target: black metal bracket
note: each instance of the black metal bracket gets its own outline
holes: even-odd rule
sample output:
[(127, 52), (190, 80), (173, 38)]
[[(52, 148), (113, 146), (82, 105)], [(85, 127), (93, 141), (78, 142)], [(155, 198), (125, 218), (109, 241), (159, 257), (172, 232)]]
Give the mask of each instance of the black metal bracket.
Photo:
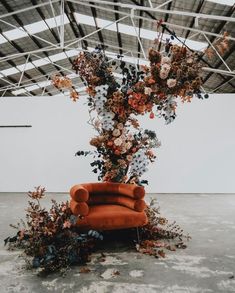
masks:
[(32, 125), (0, 125), (0, 128), (28, 128), (32, 127)]

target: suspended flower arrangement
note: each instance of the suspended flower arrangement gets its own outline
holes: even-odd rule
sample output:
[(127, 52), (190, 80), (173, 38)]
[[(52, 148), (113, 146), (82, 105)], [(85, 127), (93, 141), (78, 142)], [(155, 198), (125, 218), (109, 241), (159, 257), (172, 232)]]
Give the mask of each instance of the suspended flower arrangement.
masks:
[[(154, 149), (159, 147), (160, 143), (154, 131), (140, 129), (137, 117), (146, 114), (152, 119), (163, 118), (167, 125), (176, 119), (177, 98), (184, 102), (190, 102), (194, 96), (202, 100), (203, 95), (200, 89), (202, 83), (201, 74), (201, 65), (199, 61), (199, 55), (195, 52), (190, 51), (186, 46), (172, 45), (169, 40), (165, 45), (165, 49), (162, 54), (152, 47), (149, 51), (149, 66), (145, 65), (139, 68), (123, 61), (121, 56), (117, 61), (109, 60), (103, 51), (98, 47), (92, 52), (82, 51), (73, 62), (73, 69), (87, 83), (88, 105), (91, 118), (90, 122), (98, 133), (89, 143), (97, 149), (92, 154), (96, 153), (97, 157), (91, 164), (94, 173), (98, 173), (98, 180), (105, 181), (142, 184), (147, 182), (140, 177), (147, 171), (148, 164), (154, 162), (155, 158)], [(59, 88), (64, 84), (65, 77), (56, 76), (53, 80), (53, 84)], [(71, 95), (72, 99), (79, 96), (74, 88)], [(90, 153), (88, 152), (78, 151), (78, 156)], [(72, 82), (68, 82), (68, 88), (72, 89)], [(114, 69), (118, 73), (119, 79), (114, 73)], [(95, 117), (91, 115), (95, 112)], [(208, 94), (203, 96), (207, 98)]]

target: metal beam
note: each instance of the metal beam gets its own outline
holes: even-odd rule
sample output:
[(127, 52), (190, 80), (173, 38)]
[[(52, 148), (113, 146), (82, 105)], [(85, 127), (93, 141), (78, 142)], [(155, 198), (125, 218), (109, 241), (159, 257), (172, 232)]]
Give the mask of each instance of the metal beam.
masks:
[[(230, 49), (231, 50), (227, 51), (223, 57), (223, 60), (227, 60), (226, 59), (232, 54), (230, 53), (235, 51), (235, 42)], [(219, 68), (219, 65), (220, 67), (223, 63), (220, 59), (216, 64), (214, 70), (215, 68), (215, 70)], [(210, 78), (213, 73), (214, 72), (210, 72), (204, 79), (203, 81), (204, 83)], [(234, 85), (230, 85), (233, 86), (234, 88)]]
[[(206, 0), (200, 0), (196, 10), (196, 13), (200, 13), (201, 10), (205, 1)], [(189, 28), (192, 28), (193, 27), (195, 23), (195, 19), (192, 19), (190, 23)], [(190, 30), (187, 30), (185, 35), (185, 39), (187, 39), (190, 33)]]
[[(81, 25), (79, 24), (77, 24), (77, 22), (74, 16), (75, 10), (72, 2), (70, 1), (66, 1), (65, 9), (66, 9), (66, 5), (68, 6), (69, 14), (74, 24), (74, 26), (78, 28), (80, 36), (76, 34), (75, 34), (77, 38), (82, 37), (82, 39), (85, 35), (85, 34)], [(88, 44), (87, 40), (84, 39), (81, 43), (82, 47), (87, 50)]]
[[(138, 21), (138, 35), (141, 42), (140, 36), (140, 32), (142, 27), (143, 21), (144, 20), (140, 19)], [(140, 58), (140, 54), (141, 48), (139, 41), (138, 43), (138, 56), (137, 54), (138, 59)], [(140, 5), (142, 5), (143, 7), (144, 1), (145, 0), (140, 0)], [(141, 17), (143, 13), (143, 11), (140, 11), (139, 14)], [(151, 0), (150, 3), (151, 4), (150, 7), (153, 7), (151, 6), (152, 4)]]
[[(116, 27), (117, 35), (118, 43), (120, 48), (119, 50), (121, 56), (123, 51), (122, 48), (122, 38), (120, 33), (119, 30), (118, 22), (116, 22)], [(118, 6), (114, 6), (115, 11), (114, 15), (115, 13), (115, 19), (116, 21), (119, 20), (120, 16), (119, 18), (119, 11)], [(116, 2), (119, 0), (114, 0), (114, 2)]]
[(224, 81), (220, 83), (220, 85), (208, 93), (210, 94), (217, 91), (223, 87), (225, 85), (229, 83), (229, 85), (231, 81), (234, 80), (235, 76), (233, 78), (232, 76), (228, 78), (227, 81)]
[[(91, 10), (95, 25), (98, 35), (98, 36), (102, 49), (105, 50), (105, 48), (103, 36), (101, 30), (99, 30), (99, 26), (98, 28), (96, 17), (97, 19), (97, 14), (96, 10), (92, 5), (90, 8)], [(95, 3), (89, 2), (90, 4), (94, 4)]]
[[(170, 11), (163, 9), (159, 8), (155, 8), (144, 6), (134, 5), (121, 3), (121, 2), (116, 3), (102, 0), (93, 0), (94, 3), (98, 3), (104, 5), (111, 6), (115, 5), (124, 8), (137, 10), (141, 10), (147, 12), (153, 12), (163, 14), (168, 13), (174, 15), (186, 16), (196, 18), (208, 19), (212, 19), (218, 21), (220, 21), (235, 22), (235, 17), (228, 17), (219, 15), (207, 14), (197, 13), (185, 11), (171, 10)], [(87, 0), (73, 0), (73, 1), (73, 2), (77, 2), (81, 3)], [(68, 1), (72, 1), (72, 0), (66, 0)]]
[[(6, 18), (7, 17), (12, 16), (16, 14), (20, 14), (22, 12), (26, 12), (34, 9), (38, 7), (42, 7), (50, 4), (50, 2), (55, 3), (61, 1), (59, 0), (50, 0), (52, 1), (48, 1), (43, 3), (37, 4), (33, 6), (25, 7), (21, 9), (13, 11), (0, 15), (0, 19)], [(3, 2), (3, 1), (4, 0), (0, 1)]]
[[(99, 10), (99, 9), (105, 11), (110, 12), (114, 12), (115, 14), (115, 10), (114, 9), (102, 6), (94, 5), (89, 4), (85, 2), (80, 2), (79, 4), (85, 6), (89, 7), (92, 6)], [(135, 18), (145, 20), (149, 22), (156, 22), (157, 19), (152, 14), (147, 11), (143, 11), (150, 17), (142, 17), (135, 14)], [(204, 32), (205, 34), (217, 37), (223, 37), (223, 35), (221, 35), (214, 33), (202, 30), (187, 27), (188, 30), (196, 32)], [(169, 27), (173, 27), (178, 28), (185, 29), (185, 26), (182, 26), (167, 22), (163, 22), (163, 24), (165, 24)], [(121, 11), (119, 11), (119, 14), (125, 16), (125, 15), (130, 16), (130, 13)], [(78, 0), (67, 0), (67, 1), (74, 3), (78, 4)], [(228, 39), (231, 40), (235, 40), (235, 38), (230, 36), (228, 36)], [(133, 2), (135, 0), (130, 0), (134, 3), (138, 3), (137, 1)]]
[(130, 16), (125, 16), (121, 18), (116, 21), (113, 22), (105, 26), (94, 31), (87, 35), (86, 35), (83, 37), (77, 40), (72, 42), (68, 45), (65, 46), (65, 48), (67, 48), (72, 45), (76, 43), (81, 42), (83, 40), (84, 40), (90, 36), (95, 34), (104, 29), (115, 23), (119, 22), (128, 17)]
[[(24, 50), (15, 42), (8, 39), (8, 42), (16, 49), (20, 52), (24, 52)], [(13, 15), (13, 17), (15, 20), (19, 25), (19, 26), (23, 28), (24, 24), (23, 23), (19, 18), (17, 15)], [(13, 11), (9, 4), (4, 1), (2, 1), (2, 3), (6, 9), (9, 13)], [(29, 35), (29, 36), (39, 48), (43, 48), (37, 40), (35, 40), (34, 36)], [(24, 57), (26, 60), (26, 62), (30, 61), (33, 65), (33, 62), (31, 58), (29, 56), (31, 55), (28, 55), (28, 57), (24, 56)], [(47, 74), (40, 68), (36, 68), (34, 65), (34, 67), (44, 75)], [(31, 76), (29, 74), (25, 73), (25, 76), (31, 78)], [(47, 56), (49, 55), (46, 53), (45, 52), (43, 53), (48, 55)], [(20, 79), (21, 79), (20, 81), (22, 80), (22, 76)], [(50, 94), (48, 91), (47, 93), (50, 95)], [(36, 84), (36, 81), (35, 82)]]
[[(167, 13), (164, 18), (164, 22), (167, 22), (169, 17), (169, 14)], [(170, 10), (172, 5), (172, 0), (169, 4), (168, 2), (167, 10)], [(158, 51), (162, 50), (161, 49), (161, 43), (162, 45), (161, 41), (158, 46)], [(162, 35), (165, 31), (165, 27), (162, 27)]]

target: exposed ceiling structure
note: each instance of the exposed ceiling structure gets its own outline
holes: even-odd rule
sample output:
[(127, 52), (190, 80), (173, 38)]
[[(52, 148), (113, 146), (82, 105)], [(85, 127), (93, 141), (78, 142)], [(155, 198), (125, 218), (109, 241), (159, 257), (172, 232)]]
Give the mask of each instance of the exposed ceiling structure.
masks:
[[(91, 1), (79, 0), (1, 0), (0, 7), (0, 96), (26, 96), (57, 95), (63, 93), (51, 85), (51, 77), (57, 73), (71, 77), (78, 91), (82, 91), (84, 86), (83, 82), (71, 69), (72, 59), (82, 50), (93, 50), (99, 43), (110, 59), (116, 59), (121, 55), (123, 60), (137, 65), (142, 64), (147, 64), (147, 54), (149, 47), (153, 46), (153, 41), (157, 36), (157, 23), (161, 22), (162, 42), (174, 35), (173, 43), (182, 43), (194, 50), (201, 52), (210, 47), (216, 52), (211, 60), (204, 53), (202, 57), (204, 83), (202, 88), (208, 92), (235, 93), (235, 6), (233, 0), (203, 0), (199, 1), (175, 0), (134, 0), (114, 1), (96, 0)], [(214, 45), (217, 40), (222, 37), (224, 32), (228, 32), (229, 47), (222, 56)]]

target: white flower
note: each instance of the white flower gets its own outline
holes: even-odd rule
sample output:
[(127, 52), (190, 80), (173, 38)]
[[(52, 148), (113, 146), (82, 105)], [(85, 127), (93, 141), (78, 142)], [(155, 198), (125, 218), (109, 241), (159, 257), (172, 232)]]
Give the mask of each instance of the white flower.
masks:
[(168, 72), (167, 72), (160, 70), (160, 71), (159, 75), (161, 79), (166, 79), (168, 75)]
[(134, 137), (132, 133), (128, 133), (127, 138), (127, 139), (131, 141), (135, 138)]
[(108, 119), (113, 119), (115, 115), (113, 112), (109, 111), (103, 111), (100, 115), (100, 116), (105, 118)]
[(122, 130), (124, 126), (123, 127), (123, 123), (118, 123), (117, 126), (118, 129)]
[(141, 176), (143, 173), (147, 171), (147, 170), (146, 166), (150, 163), (149, 162), (147, 155), (145, 154), (145, 150), (142, 149), (138, 151), (133, 155), (133, 159), (131, 163), (130, 164), (130, 173), (132, 174), (136, 174), (137, 176)]
[(127, 155), (126, 159), (130, 162), (132, 161), (133, 157), (131, 155)]
[(114, 140), (114, 144), (117, 146), (121, 146), (122, 142), (122, 139), (121, 138), (117, 138)]
[(171, 67), (169, 67), (171, 66), (167, 64), (163, 64), (161, 67), (161, 71), (169, 73)]
[(171, 88), (175, 87), (176, 83), (176, 79), (168, 79), (167, 81), (167, 85), (170, 89)]
[(161, 59), (161, 63), (164, 64), (170, 64), (171, 63), (171, 59), (168, 57), (164, 57)]
[(144, 91), (146, 95), (150, 95), (152, 91), (153, 90), (149, 87), (145, 87)]
[(125, 147), (128, 151), (132, 146), (132, 143), (131, 142), (127, 142), (125, 145)]
[(187, 59), (186, 62), (189, 64), (193, 63), (193, 59), (191, 57)]
[(113, 134), (112, 132), (113, 136), (115, 136), (116, 137), (120, 135), (121, 133), (119, 129), (114, 129)]
[(101, 106), (96, 106), (96, 110), (98, 113), (102, 111), (103, 107)]

